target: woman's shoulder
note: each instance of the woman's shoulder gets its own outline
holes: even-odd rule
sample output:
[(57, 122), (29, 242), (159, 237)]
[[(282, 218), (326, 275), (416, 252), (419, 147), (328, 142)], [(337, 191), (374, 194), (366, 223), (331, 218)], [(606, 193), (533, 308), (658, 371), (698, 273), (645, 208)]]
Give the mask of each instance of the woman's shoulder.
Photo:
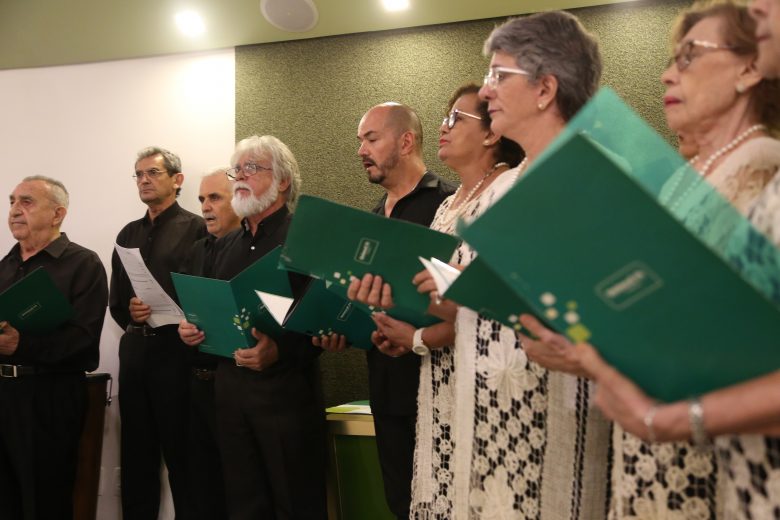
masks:
[(759, 137), (748, 141), (735, 150), (730, 157), (737, 163), (749, 165), (754, 168), (762, 169), (780, 166), (780, 140), (770, 137)]

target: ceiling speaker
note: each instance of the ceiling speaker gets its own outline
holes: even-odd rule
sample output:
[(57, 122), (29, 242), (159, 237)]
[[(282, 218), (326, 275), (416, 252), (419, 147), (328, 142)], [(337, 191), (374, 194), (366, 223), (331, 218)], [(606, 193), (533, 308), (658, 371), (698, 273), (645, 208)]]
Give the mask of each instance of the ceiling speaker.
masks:
[(261, 11), (265, 19), (274, 26), (282, 30), (294, 32), (304, 32), (314, 27), (318, 20), (318, 11), (312, 0), (261, 0), (260, 5)]

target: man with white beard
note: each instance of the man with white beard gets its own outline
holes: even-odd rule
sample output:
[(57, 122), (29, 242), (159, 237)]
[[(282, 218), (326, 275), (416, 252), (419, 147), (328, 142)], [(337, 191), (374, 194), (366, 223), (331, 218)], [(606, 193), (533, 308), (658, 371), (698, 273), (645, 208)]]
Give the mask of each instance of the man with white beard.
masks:
[[(313, 346), (307, 336), (288, 332), (278, 341), (253, 328), (252, 333), (257, 342), (253, 347), (234, 351), (234, 360), (222, 359), (217, 369), (216, 384), (217, 434), (223, 465), (230, 520), (267, 518), (323, 519), (327, 518), (325, 494), (325, 424), (317, 358), (321, 350)], [(218, 240), (213, 273), (217, 279), (230, 279), (285, 241), (300, 185), (298, 164), (288, 148), (274, 136), (253, 136), (239, 142), (230, 162), (235, 166), (227, 174), (234, 179), (232, 206), (236, 214), (242, 218), (241, 227)], [(198, 345), (205, 337), (194, 325), (183, 323), (178, 332), (187, 345)], [(306, 277), (290, 273), (290, 282), (296, 296), (301, 293), (308, 281)]]

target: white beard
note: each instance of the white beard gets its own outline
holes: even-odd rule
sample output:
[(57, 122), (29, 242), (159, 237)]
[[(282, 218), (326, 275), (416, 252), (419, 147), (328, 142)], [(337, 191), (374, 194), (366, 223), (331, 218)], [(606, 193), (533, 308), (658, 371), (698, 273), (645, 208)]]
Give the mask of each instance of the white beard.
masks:
[[(234, 211), (240, 218), (244, 218), (261, 213), (267, 209), (277, 200), (279, 193), (279, 181), (274, 177), (273, 182), (263, 194), (259, 196), (254, 195), (251, 191), (251, 187), (246, 183), (242, 181), (235, 181), (233, 188), (233, 197), (231, 201), (231, 205)], [(243, 188), (250, 190), (251, 195), (239, 197), (236, 194), (236, 189)]]

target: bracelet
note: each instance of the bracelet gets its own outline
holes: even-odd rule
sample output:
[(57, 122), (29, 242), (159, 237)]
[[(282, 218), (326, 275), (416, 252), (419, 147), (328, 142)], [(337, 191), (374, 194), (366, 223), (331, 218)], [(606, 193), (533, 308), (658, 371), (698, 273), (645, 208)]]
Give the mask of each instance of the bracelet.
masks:
[(697, 448), (702, 449), (707, 447), (710, 445), (711, 441), (704, 427), (704, 410), (698, 397), (695, 397), (690, 400), (688, 413), (691, 431), (691, 436), (693, 443)]
[(656, 442), (656, 438), (655, 433), (653, 427), (653, 421), (658, 409), (658, 405), (652, 405), (645, 414), (643, 418), (643, 422), (647, 430), (648, 436), (648, 440), (651, 444)]

